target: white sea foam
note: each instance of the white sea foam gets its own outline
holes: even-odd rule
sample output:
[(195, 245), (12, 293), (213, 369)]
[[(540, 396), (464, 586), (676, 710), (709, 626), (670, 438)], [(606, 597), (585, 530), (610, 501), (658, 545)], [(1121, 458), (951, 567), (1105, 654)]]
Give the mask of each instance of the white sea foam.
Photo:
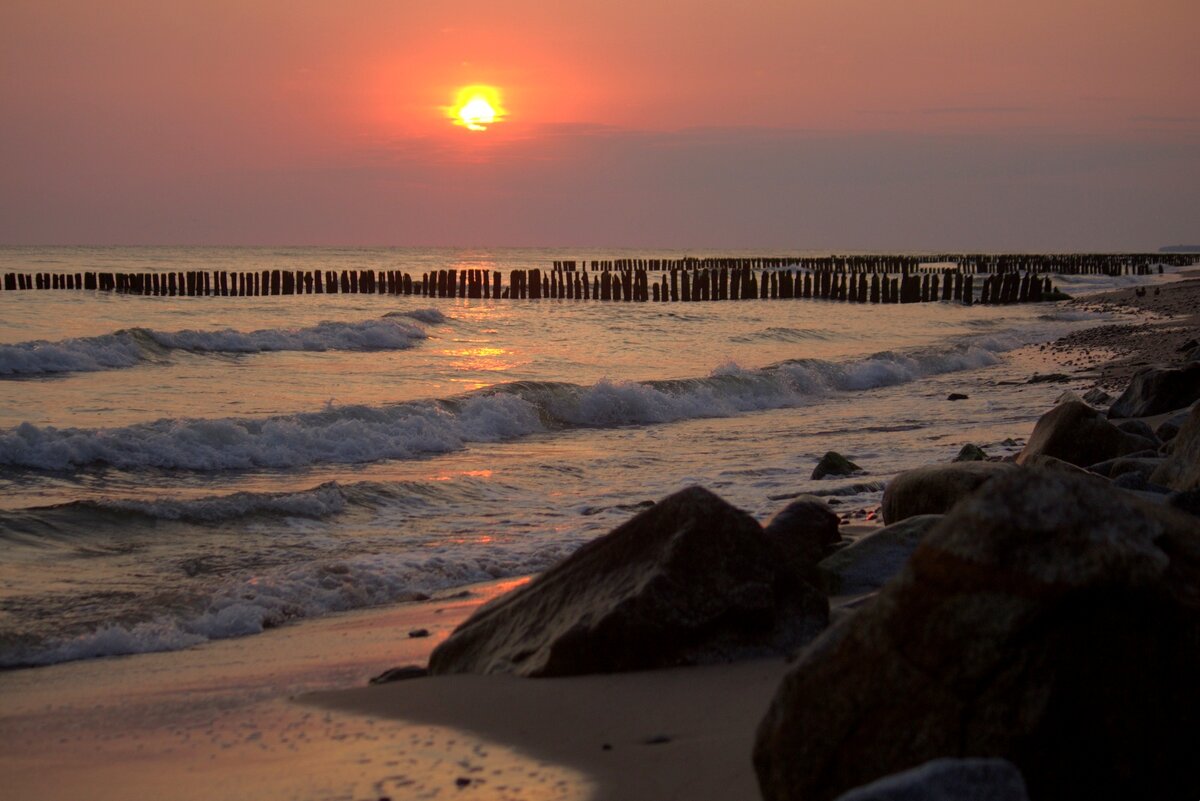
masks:
[(147, 350), (136, 337), (127, 332), (87, 338), (78, 338), (52, 342), (41, 340), (4, 345), (0, 345), (0, 375), (16, 376), (76, 372), (91, 372), (132, 367), (149, 358)]
[(1085, 295), (1151, 284), (1162, 284), (1180, 280), (1179, 272), (1191, 268), (1167, 266), (1161, 275), (1156, 272), (1146, 276), (1132, 275), (1111, 276), (1098, 274), (1092, 275), (1049, 275), (1056, 287), (1072, 295)]
[(75, 338), (53, 342), (40, 340), (0, 346), (0, 376), (26, 376), (75, 372), (89, 372), (128, 368), (146, 362), (165, 361), (172, 350), (206, 353), (248, 354), (281, 351), (319, 352), (333, 350), (354, 351), (401, 350), (413, 348), (428, 336), (421, 327), (402, 318), (428, 323), (442, 323), (446, 318), (437, 310), (426, 309), (390, 314), (381, 318), (349, 323), (323, 322), (311, 327), (292, 329), (270, 329), (242, 332), (229, 329), (212, 331), (190, 330), (167, 332), (148, 329), (127, 329), (95, 337)]
[(1018, 344), (1010, 338), (990, 335), (969, 346), (910, 353), (886, 353), (841, 363), (807, 359), (753, 371), (725, 364), (707, 378), (651, 382), (600, 381), (590, 386), (532, 382), (504, 385), (487, 392), (445, 401), (405, 403), (387, 407), (339, 406), (320, 412), (259, 419), (171, 419), (114, 429), (63, 429), (25, 424), (0, 433), (0, 465), (58, 471), (74, 470), (93, 465), (109, 465), (126, 469), (154, 468), (211, 471), (262, 468), (291, 468), (320, 463), (354, 464), (456, 451), (470, 443), (509, 440), (559, 427), (607, 427), (666, 423), (686, 419), (730, 416), (744, 412), (804, 405), (835, 391), (858, 391), (904, 383), (932, 375), (987, 366), (998, 361), (997, 352)]
[(94, 503), (96, 509), (136, 514), (157, 520), (173, 520), (203, 522), (217, 522), (261, 514), (295, 517), (320, 518), (339, 513), (347, 507), (347, 497), (337, 484), (327, 484), (307, 491), (287, 493), (261, 493), (241, 492), (223, 496), (181, 500), (162, 498), (148, 501), (130, 500), (113, 500)]
[(419, 599), (444, 588), (539, 572), (565, 556), (573, 546), (557, 543), (534, 548), (496, 549), (476, 554), (435, 550), (430, 554), (363, 554), (339, 561), (295, 565), (273, 574), (240, 577), (215, 589), (202, 608), (172, 616), (161, 615), (152, 619), (126, 623), (110, 623), (71, 638), (14, 648), (0, 653), (0, 667), (50, 664), (96, 657), (183, 649), (210, 640), (249, 635), (296, 620), (330, 613)]
[(127, 469), (152, 468), (210, 471), (262, 468), (287, 468), (319, 463), (355, 464), (457, 450), (469, 441), (488, 441), (511, 438), (543, 430), (536, 411), (529, 403), (509, 395), (473, 397), (455, 408), (441, 403), (414, 403), (391, 407), (341, 406), (323, 412), (255, 420), (234, 418), (166, 420), (114, 429), (62, 429), (24, 424), (0, 434), (0, 464), (38, 469), (62, 471), (103, 464)]
[(189, 330), (170, 332), (148, 331), (149, 336), (162, 347), (198, 352), (253, 353), (278, 351), (375, 350), (404, 349), (413, 347), (415, 341), (427, 338), (423, 329), (392, 317), (350, 323), (323, 322), (311, 327), (296, 329), (269, 329), (247, 332), (229, 330), (211, 331)]

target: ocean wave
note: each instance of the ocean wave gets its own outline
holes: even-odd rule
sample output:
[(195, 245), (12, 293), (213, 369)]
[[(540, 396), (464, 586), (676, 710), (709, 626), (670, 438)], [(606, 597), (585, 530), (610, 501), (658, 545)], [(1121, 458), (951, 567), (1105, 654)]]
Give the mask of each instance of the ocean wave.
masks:
[(109, 524), (123, 526), (140, 519), (150, 523), (177, 522), (208, 524), (221, 523), (253, 517), (274, 517), (320, 519), (344, 512), (350, 500), (349, 493), (335, 481), (307, 490), (292, 492), (239, 492), (226, 495), (187, 499), (161, 498), (146, 500), (125, 499), (72, 501), (67, 503), (0, 512), (0, 539), (11, 533), (28, 534), (42, 530), (51, 531), (60, 536), (94, 531), (97, 525)]
[(10, 377), (77, 372), (92, 372), (128, 368), (162, 356), (153, 340), (140, 330), (123, 331), (94, 337), (68, 339), (56, 342), (40, 340), (0, 345), (0, 375)]
[(762, 330), (746, 334), (730, 337), (731, 341), (745, 343), (752, 343), (765, 341), (791, 343), (802, 343), (815, 340), (830, 340), (832, 336), (831, 332), (819, 329), (780, 327), (769, 327)]
[(54, 342), (42, 340), (0, 345), (0, 376), (15, 377), (122, 369), (140, 364), (167, 361), (172, 350), (205, 353), (245, 354), (284, 351), (370, 351), (411, 349), (428, 336), (423, 328), (405, 319), (428, 324), (444, 322), (446, 317), (435, 309), (420, 309), (390, 313), (381, 318), (349, 323), (323, 322), (310, 327), (293, 329), (267, 329), (245, 332), (230, 329), (210, 331), (186, 330), (167, 332), (141, 328), (123, 329), (110, 334), (68, 339)]
[(383, 316), (386, 318), (401, 317), (407, 317), (428, 324), (439, 324), (445, 322), (448, 318), (440, 311), (431, 307), (420, 309), (389, 312)]
[(431, 554), (365, 554), (341, 560), (294, 565), (271, 574), (236, 577), (215, 587), (196, 607), (142, 620), (114, 621), (71, 636), (9, 643), (0, 648), (0, 667), (25, 667), (107, 656), (177, 650), (213, 640), (250, 635), (300, 619), (399, 602), (423, 600), (440, 590), (479, 582), (540, 572), (562, 558), (574, 547), (563, 542), (532, 549), (496, 549), (479, 555), (436, 551)]
[(333, 480), (308, 489), (279, 492), (243, 492), (186, 499), (173, 498), (81, 500), (59, 504), (0, 511), (0, 540), (35, 545), (51, 540), (73, 542), (114, 528), (122, 530), (137, 524), (179, 523), (216, 526), (258, 518), (322, 520), (353, 509), (369, 510), (389, 506), (414, 510), (430, 506), (479, 499), (485, 486), (467, 478), (454, 482), (357, 482), (345, 485)]
[(294, 468), (323, 463), (353, 464), (416, 457), (459, 450), (474, 442), (498, 442), (565, 428), (604, 428), (668, 423), (688, 419), (726, 417), (748, 412), (806, 405), (836, 392), (856, 392), (914, 381), (936, 374), (984, 367), (998, 362), (998, 352), (1018, 345), (1012, 338), (997, 335), (975, 339), (972, 344), (906, 353), (887, 352), (845, 362), (796, 360), (753, 371), (726, 364), (704, 378), (632, 382), (602, 380), (588, 387), (560, 382), (513, 382), (460, 397), (382, 406), (332, 406), (321, 411), (265, 418), (171, 419), (111, 429), (58, 428), (27, 423), (0, 432), (0, 467), (69, 472), (96, 466), (110, 466), (127, 470), (150, 469), (206, 471)]

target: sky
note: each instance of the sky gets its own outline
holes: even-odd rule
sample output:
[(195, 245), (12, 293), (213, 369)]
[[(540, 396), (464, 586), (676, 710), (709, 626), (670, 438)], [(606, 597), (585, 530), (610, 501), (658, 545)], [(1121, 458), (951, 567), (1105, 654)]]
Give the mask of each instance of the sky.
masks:
[[(0, 5), (0, 244), (193, 244), (751, 248), (862, 250), (1144, 250), (1200, 240), (1200, 4), (1192, 0), (1005, 0), (691, 0), (519, 0), (5, 0)], [(506, 117), (480, 132), (453, 123), (447, 112), (461, 86), (494, 85), (502, 94)]]

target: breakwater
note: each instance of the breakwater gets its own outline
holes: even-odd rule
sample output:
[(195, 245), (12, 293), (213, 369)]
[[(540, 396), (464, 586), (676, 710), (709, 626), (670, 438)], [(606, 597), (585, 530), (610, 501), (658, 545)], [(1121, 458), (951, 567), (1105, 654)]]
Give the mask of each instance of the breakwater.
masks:
[(4, 275), (0, 291), (71, 290), (159, 296), (253, 296), (315, 294), (382, 294), (445, 298), (514, 299), (557, 299), (636, 302), (682, 302), (763, 299), (820, 299), (867, 303), (903, 303), (945, 301), (988, 304), (1036, 302), (1058, 298), (1051, 275), (1146, 275), (1165, 266), (1191, 265), (1195, 255), (1159, 254), (954, 254), (791, 257), (626, 258), (611, 260), (558, 260), (539, 268), (510, 270), (506, 279), (500, 271), (480, 269), (442, 269), (415, 274), (402, 270), (275, 270), (247, 271), (205, 270), (126, 272), (10, 272)]

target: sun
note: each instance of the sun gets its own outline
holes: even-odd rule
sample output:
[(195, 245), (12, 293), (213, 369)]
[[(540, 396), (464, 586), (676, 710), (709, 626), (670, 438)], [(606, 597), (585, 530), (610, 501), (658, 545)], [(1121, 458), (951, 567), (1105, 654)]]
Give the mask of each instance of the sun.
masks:
[(489, 125), (500, 122), (508, 114), (503, 106), (500, 90), (496, 87), (484, 85), (473, 85), (462, 88), (458, 91), (454, 105), (446, 107), (447, 115), (458, 125), (465, 127), (471, 131), (485, 131)]

